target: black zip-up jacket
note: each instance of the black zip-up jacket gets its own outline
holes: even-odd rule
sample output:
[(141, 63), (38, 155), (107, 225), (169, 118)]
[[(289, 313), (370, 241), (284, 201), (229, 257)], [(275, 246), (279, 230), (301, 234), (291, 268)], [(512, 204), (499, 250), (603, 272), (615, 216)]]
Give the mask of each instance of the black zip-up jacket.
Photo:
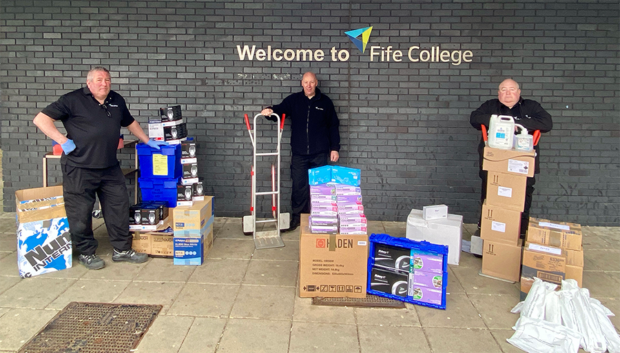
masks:
[[(490, 120), (492, 114), (513, 116), (516, 124), (520, 124), (527, 129), (529, 134), (533, 134), (534, 130), (539, 130), (543, 133), (549, 132), (553, 126), (551, 115), (541, 107), (538, 102), (531, 100), (520, 98), (518, 102), (511, 109), (504, 105), (497, 99), (488, 100), (477, 109), (471, 113), (470, 120), (470, 124), (478, 130), (481, 130), (481, 125), (485, 125), (488, 130)], [(539, 162), (540, 153), (538, 145), (534, 147), (536, 152), (535, 165), (535, 173), (540, 173)], [(478, 149), (480, 156), (480, 168), (482, 168), (482, 160), (484, 145), (484, 141), (481, 139)]]
[[(292, 94), (285, 98), (281, 104), (270, 107), (277, 115), (287, 114), (285, 119), (291, 121), (291, 145), (292, 153), (296, 155), (313, 155), (318, 153), (334, 151), (340, 151), (339, 121), (333, 103), (330, 98), (323, 94), (316, 88), (315, 96), (311, 99), (305, 96), (304, 91)], [(269, 120), (275, 121), (275, 117), (268, 117)]]

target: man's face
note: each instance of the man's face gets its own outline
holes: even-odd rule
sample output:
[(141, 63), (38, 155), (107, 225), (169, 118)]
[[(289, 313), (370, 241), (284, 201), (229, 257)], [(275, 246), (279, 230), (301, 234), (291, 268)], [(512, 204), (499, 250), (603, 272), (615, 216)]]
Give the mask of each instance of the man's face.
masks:
[(111, 79), (108, 73), (104, 71), (96, 71), (92, 73), (92, 79), (87, 81), (87, 85), (89, 89), (93, 95), (97, 100), (104, 100), (110, 92), (111, 84)]
[(315, 76), (312, 74), (305, 74), (302, 79), (302, 86), (304, 90), (305, 95), (309, 97), (314, 96), (315, 94), (316, 87), (318, 83)]
[(517, 83), (512, 80), (505, 80), (500, 84), (498, 92), (498, 98), (501, 103), (511, 108), (519, 101), (520, 97), (520, 90)]

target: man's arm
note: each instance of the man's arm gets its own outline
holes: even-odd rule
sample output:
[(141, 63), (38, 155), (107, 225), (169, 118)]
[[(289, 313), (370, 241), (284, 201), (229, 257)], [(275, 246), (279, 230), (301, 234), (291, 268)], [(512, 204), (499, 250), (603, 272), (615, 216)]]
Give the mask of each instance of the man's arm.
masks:
[(55, 125), (55, 120), (41, 112), (34, 117), (33, 123), (47, 136), (56, 142), (61, 145), (68, 141), (68, 138), (59, 131)]
[(135, 120), (131, 123), (131, 124), (127, 126), (127, 129), (142, 142), (144, 143), (148, 143), (149, 142), (149, 138), (148, 137), (144, 132), (139, 123)]
[(491, 116), (493, 113), (491, 107), (490, 101), (486, 101), (488, 102), (483, 103), (480, 107), (471, 113), (470, 118), (470, 124), (478, 130), (481, 130), (481, 125), (485, 125), (488, 129), (489, 125)]
[(549, 132), (553, 128), (552, 118), (550, 114), (536, 101), (529, 100), (524, 103), (528, 107), (522, 107), (522, 112), (524, 116), (517, 122), (519, 124), (526, 128), (530, 134), (535, 130), (539, 130), (543, 133)]

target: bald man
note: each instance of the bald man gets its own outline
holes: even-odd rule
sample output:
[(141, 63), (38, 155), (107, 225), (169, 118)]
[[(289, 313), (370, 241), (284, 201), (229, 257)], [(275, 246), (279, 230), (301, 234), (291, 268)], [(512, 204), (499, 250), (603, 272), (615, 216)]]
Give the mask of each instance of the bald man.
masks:
[[(471, 125), (478, 130), (481, 130), (481, 125), (485, 125), (488, 130), (491, 114), (512, 116), (517, 124), (521, 125), (527, 129), (530, 135), (536, 130), (540, 130), (542, 134), (548, 132), (553, 128), (552, 119), (550, 114), (542, 108), (540, 104), (532, 100), (521, 98), (521, 91), (517, 82), (511, 79), (506, 79), (499, 84), (498, 99), (488, 100), (477, 109), (471, 113), (470, 120)], [(525, 203), (521, 218), (521, 225), (520, 234), (522, 238), (527, 230), (529, 220), (529, 213), (532, 201), (532, 196), (534, 191), (535, 177), (528, 178), (527, 182)], [(486, 197), (487, 172), (482, 170), (482, 162), (483, 150), (485, 145), (483, 140), (481, 139), (478, 150), (480, 155), (480, 170), (479, 175), (482, 180), (482, 185), (481, 202), (483, 203)], [(535, 174), (540, 173), (539, 160), (540, 153), (539, 146), (535, 146), (536, 153), (535, 162)]]
[(300, 213), (310, 213), (310, 202), (308, 170), (314, 168), (326, 165), (328, 161), (337, 162), (339, 158), (340, 143), (339, 122), (332, 100), (317, 88), (318, 82), (315, 74), (309, 71), (303, 75), (301, 83), (303, 90), (292, 94), (285, 98), (281, 104), (263, 109), (261, 114), (271, 120), (275, 121), (275, 117), (270, 117), (273, 112), (281, 116), (286, 113), (286, 120), (291, 120), (291, 143), (292, 157), (291, 164), (292, 194), (291, 198), (292, 214), (289, 231), (298, 228), (300, 221)]

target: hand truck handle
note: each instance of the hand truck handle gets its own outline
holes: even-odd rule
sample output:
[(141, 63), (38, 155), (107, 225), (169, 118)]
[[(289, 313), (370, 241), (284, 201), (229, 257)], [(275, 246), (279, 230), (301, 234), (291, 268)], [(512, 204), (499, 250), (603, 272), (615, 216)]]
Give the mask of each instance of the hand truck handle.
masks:
[(251, 131), (250, 123), (249, 122), (248, 116), (246, 113), (244, 116), (246, 125), (249, 132), (250, 131)]
[(487, 142), (488, 138), (487, 134), (487, 130), (486, 126), (482, 124), (481, 127), (483, 141)]
[(283, 130), (284, 123), (286, 114), (282, 114), (282, 118), (281, 123), (280, 130)]

